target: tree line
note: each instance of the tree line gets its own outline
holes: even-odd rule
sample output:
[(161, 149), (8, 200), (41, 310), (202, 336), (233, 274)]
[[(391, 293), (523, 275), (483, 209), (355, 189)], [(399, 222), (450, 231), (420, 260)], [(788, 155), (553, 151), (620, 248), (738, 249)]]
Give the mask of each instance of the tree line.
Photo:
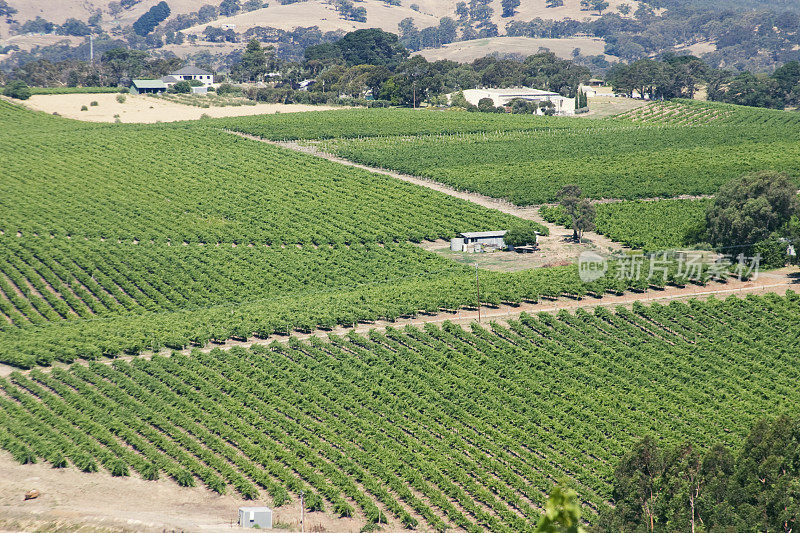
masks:
[(665, 54), (661, 59), (641, 59), (628, 64), (618, 63), (610, 69), (607, 79), (616, 92), (632, 96), (651, 99), (694, 98), (699, 88), (704, 85), (709, 100), (741, 105), (782, 109), (788, 106), (800, 106), (800, 61), (790, 61), (777, 68), (770, 74), (758, 74), (711, 68), (705, 61), (691, 55)]
[(800, 417), (785, 415), (770, 421), (763, 419), (756, 422), (741, 448), (734, 449), (719, 443), (707, 449), (692, 443), (669, 445), (649, 437), (642, 439), (623, 457), (614, 472), (612, 501), (615, 506), (602, 510), (596, 527), (596, 531), (655, 532), (717, 532), (750, 531), (791, 532), (800, 528)]

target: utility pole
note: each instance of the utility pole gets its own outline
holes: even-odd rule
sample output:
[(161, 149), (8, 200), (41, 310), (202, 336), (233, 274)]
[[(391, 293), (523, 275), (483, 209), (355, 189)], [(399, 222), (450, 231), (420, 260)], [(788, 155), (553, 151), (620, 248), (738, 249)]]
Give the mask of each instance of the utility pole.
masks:
[(301, 509), (300, 510), (300, 517), (301, 533), (304, 533), (304, 492), (302, 489), (300, 492)]
[(478, 308), (478, 322), (481, 323), (481, 304), (480, 300), (479, 277), (479, 273), (477, 261), (475, 265), (476, 281), (477, 304)]

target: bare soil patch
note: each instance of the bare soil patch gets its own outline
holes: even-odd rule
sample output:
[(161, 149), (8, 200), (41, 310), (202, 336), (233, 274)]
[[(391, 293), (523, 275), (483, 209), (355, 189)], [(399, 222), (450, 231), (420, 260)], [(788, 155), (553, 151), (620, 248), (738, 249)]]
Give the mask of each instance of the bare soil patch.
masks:
[[(3, 451), (0, 455), (0, 531), (68, 530), (152, 532), (175, 531), (229, 532), (237, 529), (238, 507), (252, 505), (272, 506), (270, 501), (244, 501), (233, 495), (219, 495), (200, 487), (188, 488), (181, 487), (171, 480), (146, 481), (135, 477), (115, 478), (104, 472), (87, 474), (73, 468), (53, 469), (47, 464), (20, 465), (12, 460), (9, 454)], [(339, 518), (328, 513), (306, 513), (305, 531), (357, 533), (365, 523), (355, 519)], [(291, 504), (273, 509), (273, 524), (286, 524), (289, 531), (299, 531), (300, 504), (296, 501)], [(38, 489), (42, 495), (35, 500), (23, 501), (23, 495), (30, 489)], [(385, 532), (399, 532), (403, 527), (391, 524), (383, 526)]]
[[(69, 118), (94, 122), (115, 122), (117, 115), (122, 123), (150, 123), (200, 119), (204, 115), (214, 118), (295, 112), (343, 109), (339, 107), (292, 104), (263, 104), (204, 108), (176, 103), (150, 96), (126, 94), (125, 103), (117, 102), (117, 93), (94, 94), (35, 95), (22, 103), (30, 108), (49, 113), (56, 113)], [(89, 104), (94, 101), (98, 102), (97, 107)], [(87, 106), (87, 111), (81, 111), (81, 106)]]

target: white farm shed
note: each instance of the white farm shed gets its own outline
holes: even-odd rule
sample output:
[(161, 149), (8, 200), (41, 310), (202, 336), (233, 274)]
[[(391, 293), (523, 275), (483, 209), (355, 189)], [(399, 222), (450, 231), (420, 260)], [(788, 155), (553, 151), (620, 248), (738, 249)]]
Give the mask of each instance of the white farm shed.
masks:
[(461, 238), (455, 238), (451, 240), (451, 251), (458, 251), (471, 252), (482, 251), (486, 248), (493, 249), (502, 249), (506, 247), (504, 237), (507, 232), (505, 229), (501, 231), (465, 232), (460, 234)]
[(259, 529), (271, 529), (273, 526), (273, 518), (271, 509), (267, 507), (239, 507), (239, 525), (244, 528), (253, 528), (257, 525)]
[(463, 91), (464, 97), (469, 103), (477, 106), (480, 100), (484, 98), (488, 98), (492, 99), (494, 106), (497, 107), (506, 106), (513, 100), (519, 99), (538, 103), (548, 101), (552, 103), (555, 107), (555, 114), (562, 115), (571, 115), (575, 114), (575, 99), (564, 97), (557, 93), (530, 88), (524, 87), (520, 88), (494, 89), (468, 89)]

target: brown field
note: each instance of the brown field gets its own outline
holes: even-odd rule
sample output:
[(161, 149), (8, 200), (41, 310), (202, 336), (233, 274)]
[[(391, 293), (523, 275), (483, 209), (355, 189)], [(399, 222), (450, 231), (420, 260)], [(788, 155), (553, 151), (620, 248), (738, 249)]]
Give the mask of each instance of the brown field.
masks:
[[(201, 487), (187, 488), (181, 487), (171, 480), (145, 481), (134, 476), (115, 478), (105, 471), (87, 474), (74, 468), (54, 469), (47, 464), (20, 465), (12, 460), (9, 454), (2, 450), (0, 454), (0, 531), (106, 531), (151, 532), (174, 531), (217, 533), (231, 532), (236, 525), (238, 506), (271, 505), (271, 500), (257, 501), (244, 501), (231, 494), (220, 495)], [(340, 518), (330, 513), (306, 513), (305, 531), (357, 533), (365, 522), (362, 518)], [(273, 525), (285, 524), (285, 531), (299, 531), (299, 503), (295, 502), (273, 510)], [(23, 495), (30, 489), (38, 489), (42, 495), (35, 500), (23, 501)], [(400, 526), (384, 525), (383, 532), (401, 532)]]
[[(480, 39), (453, 43), (437, 49), (425, 49), (418, 53), (430, 61), (445, 59), (460, 62), (470, 62), (478, 58), (495, 53), (502, 55), (515, 54), (526, 56), (537, 53), (541, 48), (546, 48), (560, 57), (565, 59), (572, 58), (572, 51), (579, 47), (584, 55), (595, 55), (603, 53), (605, 44), (602, 39), (592, 38), (538, 39), (523, 37), (495, 37), (497, 38)], [(609, 55), (606, 59), (613, 60), (617, 58)]]
[[(433, 16), (417, 12), (404, 5), (400, 6), (390, 6), (381, 0), (363, 0), (356, 5), (367, 9), (367, 23), (343, 20), (332, 6), (324, 0), (309, 0), (307, 1), (284, 5), (277, 2), (270, 2), (269, 7), (248, 13), (241, 13), (231, 17), (221, 18), (208, 24), (217, 27), (228, 24), (235, 25), (235, 30), (240, 33), (255, 26), (273, 27), (285, 30), (290, 30), (300, 26), (317, 26), (323, 31), (343, 30), (348, 31), (365, 28), (378, 27), (387, 31), (397, 32), (399, 22), (408, 17), (414, 18), (417, 27), (425, 27), (437, 24), (439, 19)], [(204, 24), (183, 30), (187, 34), (200, 34), (207, 25)]]
[[(268, 26), (288, 30), (300, 26), (318, 26), (322, 31), (339, 30), (349, 31), (360, 28), (379, 27), (388, 31), (397, 31), (397, 25), (403, 18), (412, 17), (420, 28), (437, 24), (440, 18), (446, 16), (455, 17), (455, 7), (458, 0), (401, 0), (401, 6), (390, 6), (380, 0), (366, 0), (357, 4), (367, 9), (367, 23), (360, 23), (341, 19), (332, 7), (323, 0), (310, 0), (284, 6), (277, 2), (270, 2), (267, 8), (215, 21), (210, 25), (234, 24), (239, 32), (254, 26)], [(112, 18), (108, 9), (109, 0), (8, 0), (9, 5), (18, 9), (16, 20), (23, 22), (39, 16), (56, 23), (63, 23), (67, 18), (74, 17), (84, 21), (98, 9), (103, 13), (102, 27), (113, 35), (121, 27), (128, 26), (160, 0), (145, 0)], [(580, 10), (580, 0), (565, 0), (565, 6), (549, 9), (545, 7), (545, 0), (526, 0), (519, 6), (517, 15), (507, 19), (500, 16), (502, 11), (501, 0), (492, 0), (491, 6), (494, 10), (493, 20), (503, 35), (507, 23), (512, 20), (527, 21), (537, 17), (548, 19), (559, 19), (570, 18), (579, 20), (596, 17), (596, 13)], [(211, 3), (204, 0), (171, 0), (169, 3), (173, 16), (195, 11), (204, 4)], [(634, 11), (638, 4), (637, 0), (609, 0), (608, 12), (616, 12), (619, 4), (628, 3)], [(0, 39), (8, 38), (8, 26), (3, 18), (0, 22)], [(201, 34), (206, 24), (185, 30), (190, 33)], [(419, 11), (411, 10), (412, 3), (419, 5)]]
[[(236, 106), (203, 108), (175, 103), (149, 96), (128, 94), (124, 103), (116, 102), (117, 94), (67, 94), (65, 95), (35, 95), (23, 103), (29, 108), (50, 113), (57, 113), (64, 117), (93, 122), (114, 122), (117, 114), (122, 123), (150, 123), (200, 119), (204, 114), (214, 118), (292, 112), (342, 109), (342, 107), (314, 106), (295, 104), (259, 104), (251, 106)], [(98, 106), (90, 106), (91, 101), (98, 101)], [(85, 104), (87, 111), (80, 111)]]

